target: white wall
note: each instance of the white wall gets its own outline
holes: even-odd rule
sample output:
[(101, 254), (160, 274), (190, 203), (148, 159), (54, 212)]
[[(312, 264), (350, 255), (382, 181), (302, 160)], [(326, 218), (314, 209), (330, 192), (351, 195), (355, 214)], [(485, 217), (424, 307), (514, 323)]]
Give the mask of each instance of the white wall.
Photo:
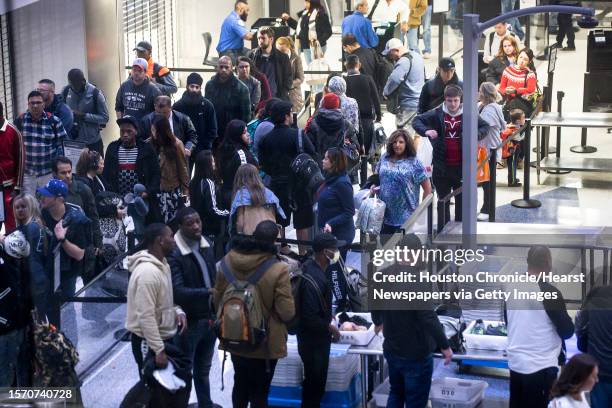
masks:
[(16, 101), (15, 112), (23, 112), (27, 107), (27, 94), (36, 87), (37, 81), (43, 78), (48, 78), (56, 82), (56, 92), (60, 91), (67, 82), (67, 72), (72, 68), (80, 68), (87, 72), (87, 60), (85, 42), (85, 24), (83, 0), (46, 0), (41, 2), (37, 2), (11, 12), (11, 24), (12, 46), (14, 53), (14, 78), (16, 90)]

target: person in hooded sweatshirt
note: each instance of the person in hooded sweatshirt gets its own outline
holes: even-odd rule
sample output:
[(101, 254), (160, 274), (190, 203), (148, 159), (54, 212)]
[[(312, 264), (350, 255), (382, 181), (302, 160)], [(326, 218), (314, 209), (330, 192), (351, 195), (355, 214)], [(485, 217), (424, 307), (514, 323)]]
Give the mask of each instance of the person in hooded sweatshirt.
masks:
[(142, 58), (136, 58), (132, 64), (132, 69), (130, 77), (121, 84), (116, 96), (115, 107), (116, 115), (118, 119), (128, 115), (140, 120), (147, 114), (154, 111), (154, 101), (157, 96), (161, 95), (161, 91), (148, 78), (146, 74), (148, 65), (147, 61)]
[[(462, 142), (463, 118), (462, 101), (463, 91), (458, 85), (449, 85), (445, 88), (443, 105), (415, 117), (411, 126), (420, 136), (429, 138), (433, 148), (433, 183), (438, 194), (442, 198), (462, 186), (462, 154), (461, 150)], [(441, 231), (445, 224), (450, 221), (450, 202), (439, 201), (437, 210), (438, 216), (438, 231)], [(487, 134), (489, 125), (479, 117), (477, 138), (481, 141)], [(461, 222), (462, 206), (460, 193), (455, 198), (455, 222)]]
[(203, 82), (203, 78), (197, 73), (191, 73), (187, 78), (187, 88), (178, 101), (173, 105), (173, 109), (179, 112), (186, 114), (191, 120), (196, 130), (198, 137), (198, 142), (193, 151), (191, 156), (196, 157), (199, 152), (205, 150), (210, 150), (214, 141), (218, 135), (216, 115), (214, 105), (207, 99), (203, 96), (201, 91)]
[(176, 245), (172, 230), (164, 224), (154, 223), (146, 227), (144, 243), (145, 249), (141, 250), (128, 258), (128, 269), (130, 273), (127, 295), (127, 314), (125, 327), (131, 334), (132, 351), (141, 377), (144, 363), (148, 356), (154, 355), (155, 364), (159, 369), (168, 366), (168, 357), (164, 348), (171, 342), (178, 330), (182, 335), (187, 329), (187, 321), (185, 312), (179, 307), (174, 304), (171, 270), (166, 258), (174, 251)]
[(316, 159), (321, 167), (326, 151), (333, 147), (342, 147), (346, 139), (358, 146), (357, 130), (344, 117), (340, 107), (340, 98), (335, 93), (327, 93), (321, 101), (321, 105), (306, 128), (306, 134), (314, 146), (317, 155)]

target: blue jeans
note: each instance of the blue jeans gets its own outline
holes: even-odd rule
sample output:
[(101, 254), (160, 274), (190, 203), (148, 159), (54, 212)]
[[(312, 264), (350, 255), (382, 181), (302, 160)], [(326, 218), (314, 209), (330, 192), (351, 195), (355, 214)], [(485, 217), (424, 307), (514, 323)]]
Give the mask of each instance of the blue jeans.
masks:
[(418, 27), (414, 28), (410, 28), (406, 34), (409, 49), (412, 51), (420, 53), (419, 47), (418, 44)]
[(405, 406), (407, 408), (425, 408), (427, 405), (431, 384), (433, 369), (433, 359), (432, 354), (422, 360), (411, 360), (395, 356), (385, 350), (384, 355), (389, 368), (389, 374), (390, 390), (387, 404), (387, 408), (400, 408)]
[(600, 380), (593, 389), (590, 394), (591, 404), (591, 408), (606, 408), (612, 406), (612, 383), (608, 382), (603, 382)]
[(184, 353), (191, 358), (193, 366), (193, 379), (199, 408), (211, 408), (213, 405), (211, 398), (209, 376), (210, 371), (215, 348), (216, 336), (209, 320), (201, 319), (188, 322), (188, 327), (187, 332), (182, 336), (178, 336), (180, 346)]
[(432, 9), (431, 5), (427, 7), (427, 10), (422, 18), (423, 36), (424, 48), (422, 53), (432, 53), (431, 44), (431, 25)]
[(3, 335), (0, 335), (0, 387), (11, 387), (16, 379), (19, 352), (25, 341), (24, 329), (17, 329)]
[[(310, 48), (308, 49), (303, 49), (302, 51), (304, 55), (306, 63), (306, 69), (308, 66), (313, 60), (312, 50)], [(321, 52), (322, 50), (323, 55), (325, 55), (327, 49), (327, 45), (321, 47)]]
[[(511, 18), (507, 19), (507, 23), (512, 26), (512, 31), (519, 36), (520, 40), (523, 41), (525, 36), (525, 34), (518, 19), (519, 18)], [(501, 10), (502, 14), (504, 14), (514, 10), (515, 0), (501, 0)]]

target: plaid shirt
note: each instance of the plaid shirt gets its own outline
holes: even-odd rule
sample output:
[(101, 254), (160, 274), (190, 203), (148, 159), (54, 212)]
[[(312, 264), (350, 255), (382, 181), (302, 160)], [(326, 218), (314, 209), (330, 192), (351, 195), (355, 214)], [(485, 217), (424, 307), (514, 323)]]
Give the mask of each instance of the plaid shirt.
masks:
[(51, 173), (53, 159), (64, 154), (63, 142), (66, 136), (66, 132), (60, 119), (45, 111), (41, 120), (37, 122), (32, 121), (31, 113), (27, 112), (19, 118), (18, 122), (24, 141), (26, 156), (26, 174), (41, 176)]

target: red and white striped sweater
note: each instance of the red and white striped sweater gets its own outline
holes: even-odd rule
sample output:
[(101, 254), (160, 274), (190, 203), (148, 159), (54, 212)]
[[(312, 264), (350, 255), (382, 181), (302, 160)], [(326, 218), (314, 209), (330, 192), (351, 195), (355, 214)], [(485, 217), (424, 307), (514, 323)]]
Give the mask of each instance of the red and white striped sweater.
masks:
[(504, 71), (502, 75), (499, 87), (499, 90), (502, 95), (505, 95), (506, 89), (508, 87), (514, 87), (517, 91), (517, 95), (527, 96), (537, 91), (537, 78), (535, 73), (526, 68), (522, 69), (515, 66), (509, 66)]

